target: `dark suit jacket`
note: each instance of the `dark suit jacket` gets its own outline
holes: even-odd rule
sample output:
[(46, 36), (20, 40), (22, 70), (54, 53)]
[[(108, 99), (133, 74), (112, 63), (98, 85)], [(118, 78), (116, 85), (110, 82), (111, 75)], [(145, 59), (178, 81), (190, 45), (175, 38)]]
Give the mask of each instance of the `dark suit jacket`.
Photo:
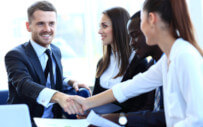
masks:
[(160, 110), (156, 112), (155, 111), (151, 111), (147, 110), (145, 111), (133, 112), (127, 113), (127, 118), (128, 120), (127, 127), (166, 127), (166, 124), (164, 112), (163, 97), (163, 92), (162, 87), (159, 88), (161, 88), (160, 105)]
[[(44, 107), (36, 102), (36, 100), (39, 94), (46, 86), (46, 80), (39, 60), (37, 55), (34, 50), (30, 42), (29, 42), (22, 44), (8, 52), (5, 57), (5, 63), (8, 75), (9, 91), (9, 96), (8, 103), (11, 104), (19, 104), (23, 103), (28, 105), (31, 117), (31, 118), (36, 117), (41, 117), (43, 113)], [(53, 56), (56, 62), (56, 70), (57, 78), (55, 89), (62, 91), (62, 82), (63, 78), (62, 75), (61, 54), (59, 48), (51, 44), (51, 48), (53, 53)], [(54, 116), (58, 118), (61, 117), (62, 110), (60, 108), (58, 104), (54, 104), (53, 110)]]
[[(125, 103), (120, 103), (116, 102), (114, 103), (122, 107), (122, 110), (118, 112), (133, 112), (141, 110), (152, 110), (154, 105), (154, 91), (152, 91), (147, 93), (146, 93), (130, 99), (124, 102)], [(140, 72), (143, 72), (147, 70), (148, 68), (148, 64), (145, 58), (141, 59), (135, 56), (131, 62), (128, 68), (127, 68), (126, 72), (123, 77), (122, 82), (128, 80), (128, 79), (132, 79), (133, 77), (134, 76)], [(106, 90), (106, 89), (101, 87), (100, 82), (100, 78), (96, 78), (95, 83), (94, 89), (93, 91), (93, 95), (97, 94)]]
[(128, 123), (127, 123), (126, 127), (166, 127), (165, 117), (164, 115), (164, 111), (162, 108), (161, 110), (157, 112), (149, 111), (132, 112), (127, 114)]
[[(160, 89), (161, 91), (160, 100), (160, 111), (154, 112), (156, 111), (145, 110), (137, 112), (133, 112), (127, 113), (127, 116), (128, 122), (126, 126), (129, 127), (166, 127), (166, 124), (164, 112), (163, 95), (163, 89), (161, 85)], [(148, 65), (149, 67), (154, 64), (154, 60), (152, 59), (149, 63)]]

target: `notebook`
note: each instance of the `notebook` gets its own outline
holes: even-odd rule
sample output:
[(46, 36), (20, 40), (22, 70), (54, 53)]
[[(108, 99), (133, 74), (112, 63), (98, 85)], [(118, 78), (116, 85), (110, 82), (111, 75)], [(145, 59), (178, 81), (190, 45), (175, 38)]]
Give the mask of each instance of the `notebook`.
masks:
[(11, 105), (0, 105), (0, 126), (3, 127), (31, 127), (31, 121), (29, 113), (28, 106), (24, 104), (13, 104)]

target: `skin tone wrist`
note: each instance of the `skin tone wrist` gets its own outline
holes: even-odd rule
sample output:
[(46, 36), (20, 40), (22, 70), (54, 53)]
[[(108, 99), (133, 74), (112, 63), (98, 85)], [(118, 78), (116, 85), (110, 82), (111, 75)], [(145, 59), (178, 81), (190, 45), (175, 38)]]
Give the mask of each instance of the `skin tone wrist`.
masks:
[[(102, 106), (101, 105), (116, 101), (115, 97), (113, 95), (113, 91), (110, 89), (106, 91), (101, 93), (101, 94), (96, 95), (91, 97), (92, 98), (87, 98), (86, 103), (86, 104), (89, 110), (90, 107), (91, 108), (98, 106)], [(94, 100), (99, 100), (97, 101)]]
[(59, 103), (61, 97), (65, 95), (62, 94), (64, 93), (56, 92), (51, 99), (51, 102), (54, 103)]
[(65, 94), (60, 92), (56, 92), (53, 96), (51, 100), (51, 102), (56, 103), (57, 103), (61, 106), (63, 110), (69, 114), (79, 114), (77, 113), (83, 114), (83, 111), (81, 106), (73, 101), (72, 99), (71, 101), (71, 96)]

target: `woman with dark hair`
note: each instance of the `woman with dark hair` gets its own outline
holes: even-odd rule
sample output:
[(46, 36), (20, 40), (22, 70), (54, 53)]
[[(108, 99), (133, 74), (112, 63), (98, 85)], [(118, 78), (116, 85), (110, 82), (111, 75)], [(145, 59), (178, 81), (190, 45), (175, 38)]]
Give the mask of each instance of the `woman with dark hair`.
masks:
[(191, 20), (190, 18), (185, 0), (145, 0), (142, 11), (141, 16), (141, 29), (145, 36), (148, 45), (158, 45), (165, 54), (160, 58), (160, 60), (147, 71), (143, 73), (136, 75), (133, 79), (116, 85), (111, 89), (104, 92), (98, 95), (85, 99), (77, 96), (72, 98), (73, 99), (82, 105), (83, 110), (93, 107), (108, 103), (116, 100), (122, 102), (130, 98), (151, 90), (163, 85), (164, 101), (164, 106), (166, 121), (168, 127), (198, 127), (203, 126), (203, 114), (202, 110), (203, 104), (203, 77), (203, 58), (202, 60), (203, 52), (201, 48), (200, 48), (195, 39)]
[(104, 10), (100, 23), (99, 35), (100, 34), (102, 38), (103, 48), (103, 56), (98, 65), (96, 76), (97, 78), (102, 76), (107, 69), (109, 69), (111, 62), (112, 58), (115, 65), (116, 65), (116, 69), (115, 69), (117, 72), (111, 76), (107, 76), (113, 79), (115, 79), (123, 75), (125, 72), (129, 64), (129, 60), (131, 56), (133, 57), (134, 55), (131, 50), (129, 43), (129, 37), (127, 33), (126, 25), (128, 20), (130, 19), (129, 14), (125, 9), (120, 7), (115, 7), (117, 8), (112, 8), (105, 11)]
[[(139, 55), (143, 56), (139, 58), (135, 52), (131, 50), (129, 37), (128, 32), (126, 27), (129, 19), (130, 18), (128, 12), (123, 8), (119, 7), (115, 7), (104, 11), (100, 22), (100, 26), (99, 33), (102, 37), (103, 49), (103, 56), (98, 63), (96, 75), (95, 86), (94, 85), (93, 95), (100, 93), (104, 91), (113, 87), (114, 85), (132, 78), (132, 77), (140, 72), (146, 71), (148, 67), (148, 64), (145, 58), (145, 52), (143, 52)], [(116, 112), (129, 112), (141, 110), (152, 110), (153, 108), (154, 93), (153, 91), (133, 98), (123, 103), (114, 102), (114, 104), (118, 105), (121, 109)], [(139, 35), (139, 41), (146, 41), (141, 39), (141, 35)], [(138, 29), (140, 25), (137, 25)], [(146, 51), (148, 51), (146, 47)]]

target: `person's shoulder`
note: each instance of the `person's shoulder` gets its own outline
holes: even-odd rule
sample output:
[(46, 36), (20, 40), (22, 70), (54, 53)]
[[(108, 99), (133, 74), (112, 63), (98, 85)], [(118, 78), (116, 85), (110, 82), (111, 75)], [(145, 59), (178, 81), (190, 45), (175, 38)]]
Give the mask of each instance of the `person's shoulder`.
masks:
[(195, 66), (199, 63), (203, 64), (202, 63), (203, 60), (202, 57), (196, 48), (191, 44), (189, 42), (182, 39), (179, 39), (175, 44), (174, 49), (172, 49), (170, 59), (173, 61), (175, 61), (175, 63), (181, 66), (182, 66), (184, 62), (184, 66), (188, 65), (188, 67), (191, 66)]
[(60, 48), (53, 44), (50, 44), (52, 52), (56, 55), (56, 56), (61, 58), (62, 57)]
[(148, 68), (148, 61), (146, 57), (142, 58), (140, 58), (135, 55), (131, 62), (130, 63), (130, 67), (134, 68), (138, 68), (144, 70), (142, 71), (146, 71)]
[(189, 57), (196, 58), (194, 57), (198, 58), (202, 58), (199, 52), (198, 51), (192, 44), (185, 40), (181, 39), (177, 39), (173, 46), (172, 47), (170, 55), (171, 54), (170, 58), (171, 56), (171, 59), (177, 59), (177, 58), (179, 59), (181, 57), (185, 58)]
[(24, 53), (25, 47), (28, 47), (26, 46), (30, 43), (29, 42), (25, 42), (25, 43), (19, 45), (13, 48), (6, 53), (8, 54), (12, 52), (20, 53)]
[(50, 44), (51, 48), (52, 48), (56, 50), (60, 50), (59, 47), (58, 47), (54, 44)]
[(26, 50), (25, 52), (27, 45), (28, 47), (29, 42), (25, 42), (25, 43), (19, 45), (15, 47), (8, 51), (5, 55), (5, 59), (14, 58), (20, 59), (24, 59), (26, 55)]

